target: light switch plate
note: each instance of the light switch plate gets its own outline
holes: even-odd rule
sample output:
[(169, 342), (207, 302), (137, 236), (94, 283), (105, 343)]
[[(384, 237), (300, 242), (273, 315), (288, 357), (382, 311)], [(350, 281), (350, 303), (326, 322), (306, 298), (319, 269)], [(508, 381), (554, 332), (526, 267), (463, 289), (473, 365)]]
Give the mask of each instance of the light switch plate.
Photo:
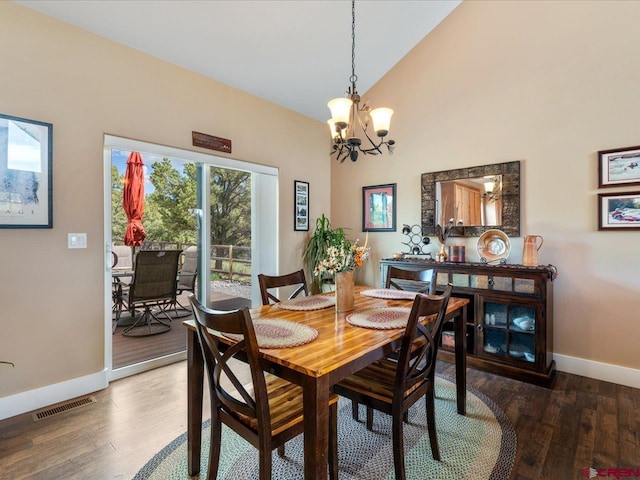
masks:
[(87, 248), (87, 233), (68, 233), (68, 248), (71, 249), (83, 248)]

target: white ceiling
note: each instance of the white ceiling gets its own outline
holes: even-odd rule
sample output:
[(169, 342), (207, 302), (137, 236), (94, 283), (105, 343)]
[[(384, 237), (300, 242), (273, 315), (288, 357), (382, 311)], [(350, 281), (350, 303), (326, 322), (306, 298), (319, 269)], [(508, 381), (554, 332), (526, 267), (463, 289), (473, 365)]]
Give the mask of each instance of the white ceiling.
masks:
[[(59, 19), (288, 108), (323, 122), (329, 118), (328, 99), (345, 95), (351, 72), (351, 2), (346, 0), (93, 0), (13, 0), (18, 4)], [(459, 4), (462, 0), (358, 0), (356, 4), (356, 70), (358, 91), (362, 95), (387, 72)]]

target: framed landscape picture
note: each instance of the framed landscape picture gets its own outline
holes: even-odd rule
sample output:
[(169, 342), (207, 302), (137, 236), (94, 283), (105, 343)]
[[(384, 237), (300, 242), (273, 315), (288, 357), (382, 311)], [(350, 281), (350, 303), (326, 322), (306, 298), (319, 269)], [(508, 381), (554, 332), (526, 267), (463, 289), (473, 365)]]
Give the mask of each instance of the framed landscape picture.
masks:
[(640, 146), (629, 147), (609, 150), (599, 151), (599, 187), (611, 187), (629, 185), (640, 185)]
[(598, 194), (598, 205), (599, 219), (598, 230), (607, 230), (614, 229), (618, 230), (629, 229), (640, 229), (640, 192), (624, 192), (626, 193), (604, 194)]
[(367, 186), (363, 188), (363, 204), (362, 227), (362, 231), (396, 231), (396, 206), (395, 202), (396, 190), (396, 184), (387, 184), (385, 185)]
[(294, 180), (294, 231), (309, 231), (309, 182)]
[(53, 228), (52, 187), (52, 124), (0, 114), (0, 228)]

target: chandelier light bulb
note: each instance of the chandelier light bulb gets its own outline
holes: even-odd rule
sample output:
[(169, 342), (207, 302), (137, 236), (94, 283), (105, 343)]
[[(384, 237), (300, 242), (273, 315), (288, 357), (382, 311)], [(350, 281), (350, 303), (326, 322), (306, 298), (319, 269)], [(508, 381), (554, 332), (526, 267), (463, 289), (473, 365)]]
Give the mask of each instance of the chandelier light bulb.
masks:
[(341, 97), (330, 100), (327, 104), (330, 110), (333, 121), (337, 124), (339, 129), (341, 130), (346, 127), (349, 123), (349, 119), (352, 103), (353, 103), (351, 99), (344, 97)]
[(385, 107), (380, 107), (382, 108), (377, 108), (371, 111), (370, 114), (373, 124), (374, 130), (379, 137), (383, 137), (387, 135), (390, 128), (391, 117), (393, 114), (393, 110)]

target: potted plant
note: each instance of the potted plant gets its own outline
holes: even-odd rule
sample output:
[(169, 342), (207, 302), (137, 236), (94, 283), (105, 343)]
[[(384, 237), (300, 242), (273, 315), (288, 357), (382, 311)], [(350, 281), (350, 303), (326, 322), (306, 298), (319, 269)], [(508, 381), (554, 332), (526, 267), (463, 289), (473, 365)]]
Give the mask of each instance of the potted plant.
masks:
[(320, 273), (319, 268), (325, 258), (327, 258), (328, 247), (342, 245), (347, 239), (343, 228), (332, 229), (329, 219), (322, 213), (321, 217), (317, 218), (314, 232), (307, 243), (303, 253), (303, 257), (306, 262), (310, 275), (312, 275), (311, 290), (312, 293), (320, 293), (322, 290), (322, 285), (326, 275)]
[(329, 280), (336, 282), (336, 290), (338, 284), (337, 279), (340, 274), (350, 273), (350, 282), (353, 283), (353, 272), (357, 267), (361, 266), (368, 256), (368, 247), (358, 245), (358, 241), (352, 243), (346, 235), (343, 228), (332, 229), (329, 219), (323, 214), (316, 222), (316, 229), (307, 244), (303, 254), (313, 278), (311, 287), (312, 293), (321, 293), (323, 282)]

